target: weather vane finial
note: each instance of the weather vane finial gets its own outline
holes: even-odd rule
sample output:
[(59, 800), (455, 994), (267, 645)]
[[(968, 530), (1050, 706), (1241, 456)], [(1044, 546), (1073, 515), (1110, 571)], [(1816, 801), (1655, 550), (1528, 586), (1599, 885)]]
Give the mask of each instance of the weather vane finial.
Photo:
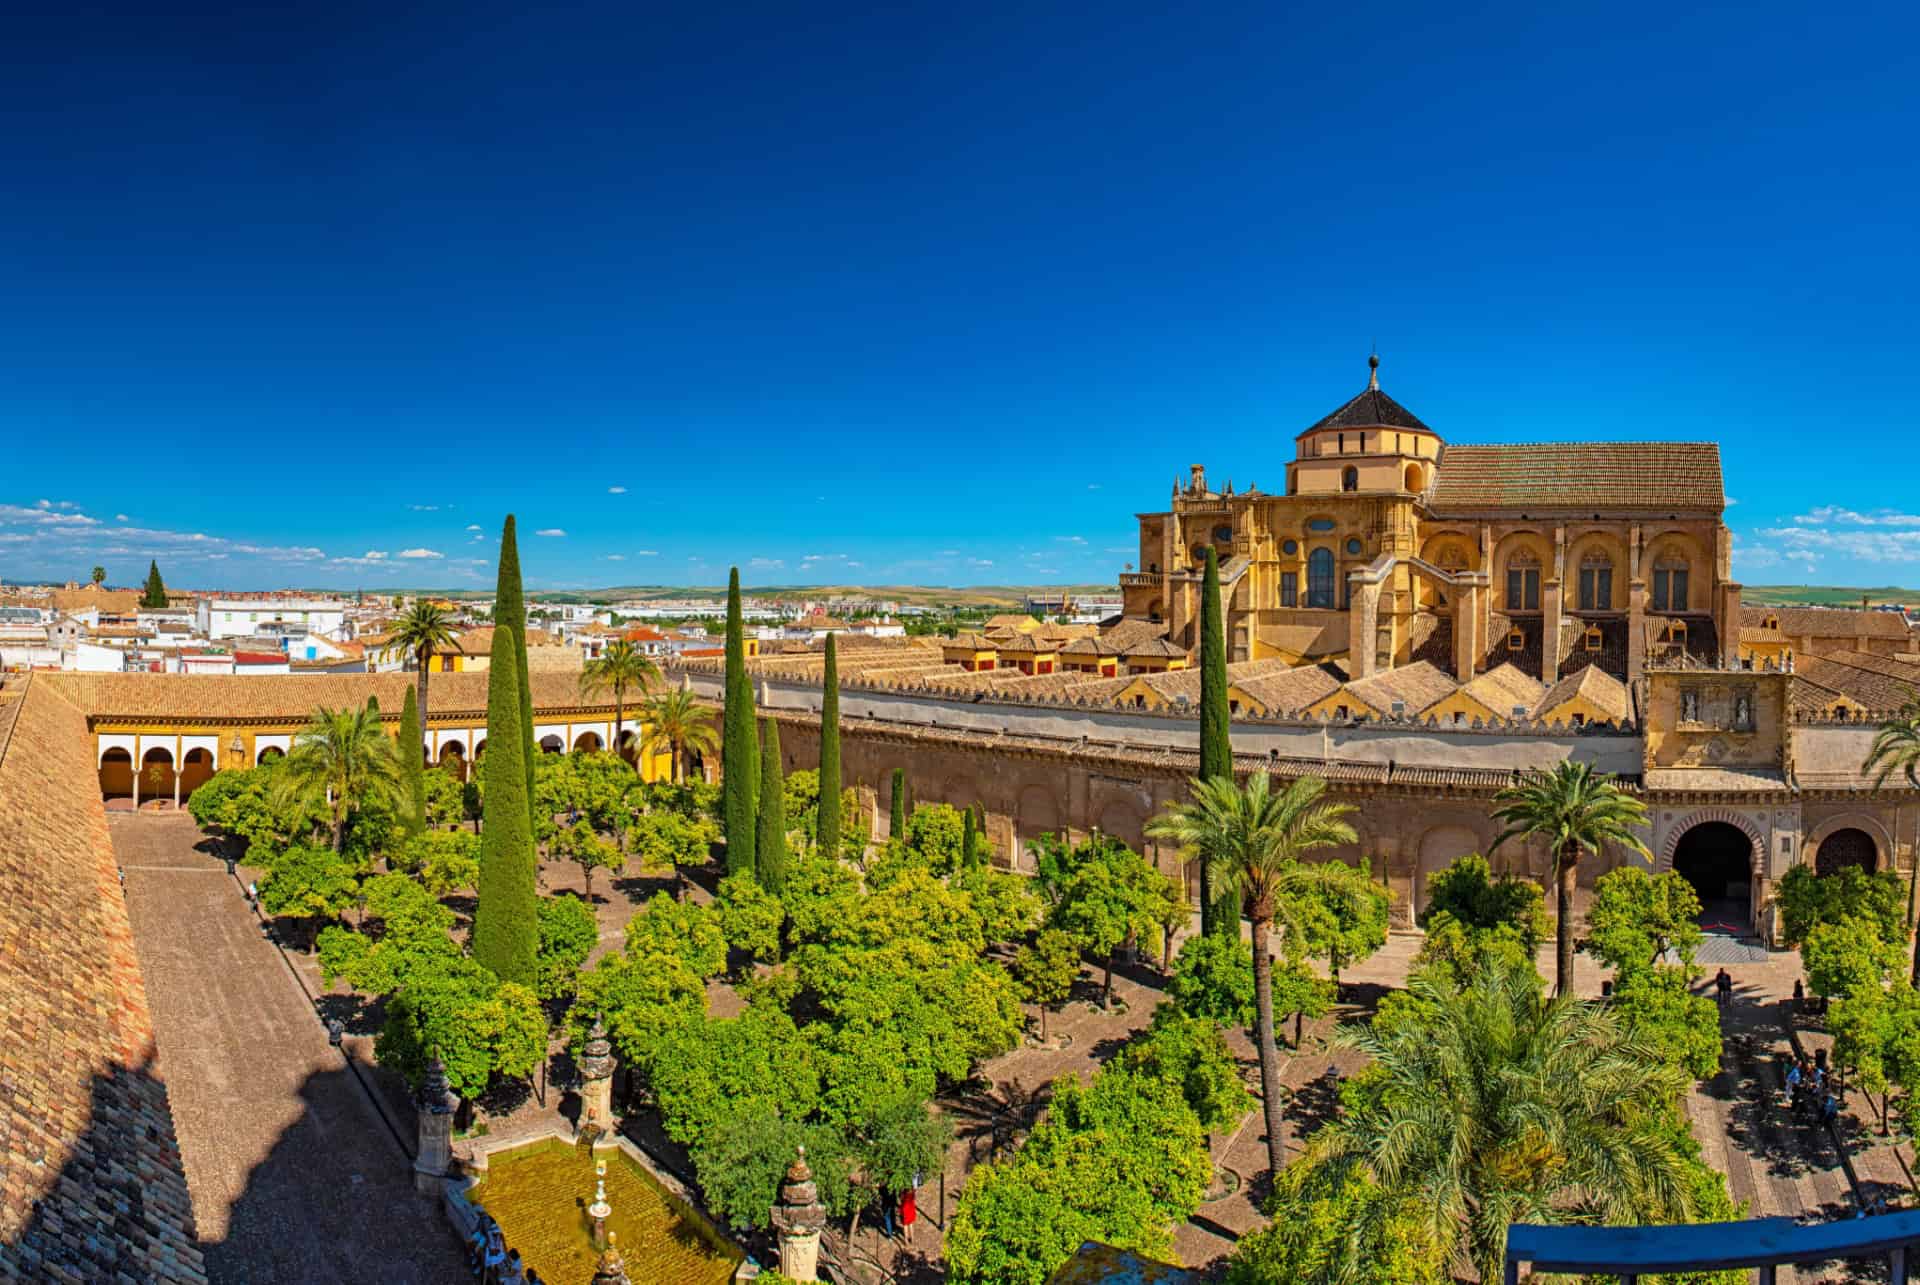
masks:
[(1376, 344), (1368, 359), (1370, 371), (1369, 384), (1369, 390), (1377, 391), (1379, 387), (1378, 380), (1378, 369), (1380, 362)]

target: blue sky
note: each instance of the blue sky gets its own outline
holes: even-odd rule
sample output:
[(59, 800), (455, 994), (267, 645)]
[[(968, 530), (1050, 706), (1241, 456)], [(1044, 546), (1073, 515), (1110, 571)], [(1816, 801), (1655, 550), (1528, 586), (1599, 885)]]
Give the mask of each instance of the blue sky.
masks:
[(10, 17), (0, 242), (0, 579), (82, 576), (95, 561), (129, 583), (157, 556), (172, 583), (207, 586), (489, 584), (501, 515), (517, 512), (529, 584), (717, 583), (736, 562), (749, 582), (1017, 583), (1110, 579), (1131, 556), (1135, 511), (1157, 508), (1186, 464), (1275, 490), (1295, 432), (1363, 387), (1368, 346), (1381, 349), (1383, 386), (1451, 440), (1718, 439), (1744, 580), (1920, 585), (1920, 499), (1909, 494), (1912, 409), (1920, 17), (1912, 6), (1169, 6), (346, 5), (182, 15), (152, 6), (60, 7), (57, 16)]

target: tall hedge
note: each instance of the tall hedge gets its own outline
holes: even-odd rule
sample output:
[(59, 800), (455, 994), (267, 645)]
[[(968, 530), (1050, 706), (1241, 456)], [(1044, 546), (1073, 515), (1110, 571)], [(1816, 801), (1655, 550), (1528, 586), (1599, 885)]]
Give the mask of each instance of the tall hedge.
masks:
[(904, 769), (894, 768), (891, 777), (890, 824), (890, 838), (902, 841), (906, 838), (907, 816), (906, 784)]
[(511, 629), (513, 645), (511, 656), (517, 679), (521, 742), (526, 794), (529, 800), (535, 798), (533, 715), (525, 636), (527, 616), (517, 546), (515, 517), (509, 513), (505, 519), (499, 557), (494, 617), (496, 633), (503, 627)]
[(485, 784), (475, 919), (472, 942), (473, 957), (502, 980), (531, 985), (535, 979), (538, 938), (538, 901), (535, 857), (520, 715), (521, 699), (512, 629), (495, 627), (489, 665), (487, 750), (482, 759)]
[(408, 807), (407, 814), (402, 818), (406, 829), (413, 834), (423, 831), (426, 824), (426, 802), (423, 757), (423, 740), (415, 688), (409, 684), (405, 695), (398, 736), (398, 744)]
[[(1200, 779), (1234, 779), (1233, 753), (1231, 745), (1226, 650), (1217, 553), (1211, 546), (1206, 553), (1201, 610)], [(1203, 932), (1219, 931), (1238, 935), (1241, 913), (1240, 896), (1228, 890), (1215, 897), (1210, 862), (1203, 858), (1200, 869), (1200, 894)]]
[(139, 606), (151, 609), (165, 609), (169, 604), (165, 586), (157, 567), (157, 561), (150, 561), (150, 570)]
[(758, 795), (758, 821), (755, 849), (755, 867), (760, 885), (769, 892), (777, 894), (783, 890), (787, 867), (786, 834), (787, 826), (782, 765), (777, 725), (774, 719), (763, 719), (764, 738), (760, 753), (761, 773)]
[(728, 593), (725, 650), (725, 678), (722, 747), (722, 815), (727, 847), (726, 864), (728, 873), (754, 870), (757, 778), (758, 771), (755, 721), (751, 683), (745, 668), (745, 648), (738, 568), (731, 568)]
[(829, 633), (826, 637), (818, 776), (819, 792), (816, 833), (819, 851), (835, 858), (840, 855), (842, 822), (840, 809), (842, 785), (836, 646), (834, 633)]
[(972, 807), (967, 807), (964, 811), (961, 862), (962, 868), (969, 868), (975, 865), (977, 860), (975, 814)]

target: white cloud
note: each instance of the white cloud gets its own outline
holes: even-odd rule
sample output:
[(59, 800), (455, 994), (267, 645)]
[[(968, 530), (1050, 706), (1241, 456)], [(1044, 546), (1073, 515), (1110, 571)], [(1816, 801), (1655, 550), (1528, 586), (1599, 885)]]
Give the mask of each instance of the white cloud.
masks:
[(1040, 574), (1051, 575), (1061, 574), (1057, 568), (1036, 568), (1035, 570)]
[(863, 563), (856, 561), (849, 561), (845, 564), (850, 568), (858, 569), (863, 567)]
[(1782, 557), (1806, 559), (1829, 555), (1836, 555), (1871, 562), (1920, 562), (1920, 530), (1834, 530), (1814, 527), (1792, 526), (1760, 530), (1757, 534), (1774, 543)]
[(1119, 547), (1105, 547), (1102, 551), (1108, 554), (1128, 554), (1136, 551), (1123, 545)]
[(402, 559), (438, 559), (443, 558), (443, 554), (437, 551), (421, 547), (408, 549), (398, 552), (395, 556)]
[(1090, 490), (1097, 490), (1101, 489), (1101, 484), (1094, 483), (1096, 484), (1088, 484), (1087, 489)]
[(784, 568), (785, 564), (783, 559), (756, 557), (749, 560), (749, 567), (759, 569)]
[(1886, 509), (1877, 509), (1868, 514), (1840, 506), (1822, 505), (1793, 518), (1792, 522), (1798, 526), (1823, 526), (1836, 525), (1894, 527), (1920, 527), (1920, 515), (1902, 513)]
[(627, 487), (623, 486), (611, 486), (607, 488), (609, 494), (619, 495), (627, 493)]
[(477, 524), (468, 524), (465, 528), (466, 531), (473, 532), (480, 532), (483, 528)]
[(566, 533), (564, 529), (558, 528), (545, 528), (537, 530), (534, 534), (541, 537), (565, 537)]
[(1076, 535), (1069, 535), (1067, 536), (1058, 536), (1054, 538), (1056, 542), (1077, 545), (1085, 545), (1087, 542), (1084, 537)]
[(97, 526), (96, 520), (81, 513), (61, 511), (48, 500), (40, 500), (32, 508), (8, 504), (0, 504), (0, 525), (30, 524), (44, 528)]
[(413, 504), (409, 506), (412, 511), (421, 512), (434, 512), (439, 510), (442, 506), (435, 504), (431, 505), (423, 504)]
[(955, 549), (940, 550), (936, 556), (943, 557), (956, 557), (960, 556), (960, 551)]
[(652, 557), (659, 556), (657, 550), (646, 549), (636, 551), (636, 556), (643, 557)]
[(615, 561), (625, 561), (625, 555), (619, 554), (606, 555), (606, 560)]
[(991, 567), (995, 563), (990, 559), (969, 558), (967, 563), (972, 566), (983, 567)]
[(1729, 496), (1724, 498), (1724, 504), (1728, 507), (1732, 507), (1737, 505), (1741, 502), (1737, 499)]
[(126, 523), (130, 521), (129, 516), (123, 513), (115, 514), (115, 521), (122, 523)]

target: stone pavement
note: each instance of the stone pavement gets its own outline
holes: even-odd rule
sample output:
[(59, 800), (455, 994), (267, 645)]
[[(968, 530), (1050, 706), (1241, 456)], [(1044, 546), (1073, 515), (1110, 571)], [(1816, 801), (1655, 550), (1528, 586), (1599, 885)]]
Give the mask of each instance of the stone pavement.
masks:
[(109, 819), (116, 856), (124, 872), (126, 896), (209, 1276), (214, 1282), (380, 1282), (384, 1285), (423, 1285), (464, 1279), (460, 1249), (430, 1199), (413, 1192), (409, 1157), (371, 1106), (273, 946), (263, 938), (223, 863), (195, 848), (202, 838), (188, 815), (127, 813)]

